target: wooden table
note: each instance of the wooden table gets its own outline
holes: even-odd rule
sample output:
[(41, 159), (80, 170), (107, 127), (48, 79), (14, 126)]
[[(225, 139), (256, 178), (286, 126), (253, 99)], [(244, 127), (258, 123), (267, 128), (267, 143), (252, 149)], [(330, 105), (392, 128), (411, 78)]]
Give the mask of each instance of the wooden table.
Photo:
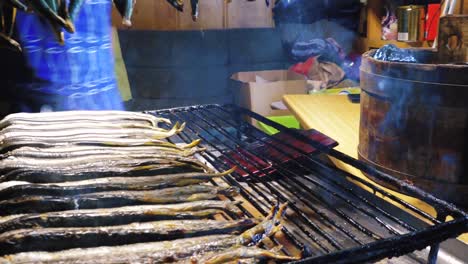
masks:
[[(304, 129), (315, 129), (336, 140), (339, 144), (336, 149), (352, 157), (357, 158), (357, 152), (359, 133), (359, 122), (360, 108), (359, 104), (353, 104), (343, 95), (284, 95), (283, 101), (296, 117)], [(435, 217), (436, 212), (432, 206), (418, 199), (398, 193), (380, 186), (380, 187), (406, 201)], [(358, 170), (351, 166), (346, 164), (339, 160), (331, 158), (334, 164), (338, 167), (357, 176), (370, 182), (373, 182), (369, 179)], [(468, 242), (468, 233), (458, 237), (467, 244)], [(384, 197), (379, 196), (395, 205), (404, 209), (401, 205), (390, 200)], [(365, 189), (370, 190), (362, 184), (356, 183)]]

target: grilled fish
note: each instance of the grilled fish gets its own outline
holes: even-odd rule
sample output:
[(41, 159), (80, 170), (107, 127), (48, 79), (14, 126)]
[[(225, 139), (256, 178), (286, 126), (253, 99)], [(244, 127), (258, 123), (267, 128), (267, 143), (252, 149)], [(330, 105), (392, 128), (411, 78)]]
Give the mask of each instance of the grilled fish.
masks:
[(240, 220), (227, 221), (207, 220), (177, 220), (137, 223), (133, 223), (126, 225), (93, 227), (43, 228), (23, 229), (6, 232), (0, 235), (0, 255), (10, 254), (19, 252), (36, 251), (41, 250), (54, 251), (63, 250), (68, 248), (108, 246), (147, 242), (151, 242), (208, 235), (239, 233), (259, 223), (257, 219), (242, 219)]
[(123, 151), (118, 154), (103, 154), (87, 156), (82, 156), (58, 159), (47, 159), (11, 156), (0, 160), (0, 171), (7, 171), (18, 168), (48, 168), (59, 169), (63, 168), (78, 169), (83, 167), (88, 168), (94, 165), (100, 166), (112, 163), (109, 165), (123, 166), (127, 166), (143, 164), (167, 164), (173, 162), (184, 162), (204, 167), (205, 165), (192, 157), (185, 157), (177, 154), (165, 153), (140, 153), (134, 154)]
[(193, 256), (176, 263), (183, 264), (197, 264), (195, 263), (214, 264), (227, 263), (233, 261), (238, 261), (242, 259), (246, 259), (255, 260), (263, 258), (281, 260), (299, 260), (300, 257), (287, 256), (279, 253), (280, 247), (275, 248), (271, 250), (267, 250), (256, 247), (237, 246), (218, 252), (211, 252), (207, 254), (202, 253), (198, 256)]
[(0, 159), (11, 157), (26, 157), (30, 158), (53, 159), (57, 158), (62, 159), (77, 157), (103, 155), (122, 155), (126, 154), (137, 155), (155, 155), (155, 156), (164, 154), (167, 155), (177, 155), (185, 157), (191, 156), (198, 152), (204, 151), (205, 149), (196, 147), (188, 149), (181, 149), (172, 147), (160, 146), (151, 146), (129, 147), (122, 148), (120, 147), (96, 146), (71, 146), (67, 147), (44, 148), (32, 147), (22, 147), (12, 150), (0, 155)]
[[(153, 115), (126, 111), (85, 111), (63, 111), (53, 112), (31, 113), (15, 113), (7, 116), (0, 120), (0, 129), (16, 123), (42, 125), (46, 123), (62, 123), (95, 121), (116, 123), (114, 121), (142, 121), (154, 127), (158, 127), (159, 123), (171, 124), (170, 120), (154, 116)], [(41, 0), (40, 2), (45, 0)], [(63, 18), (62, 20), (64, 24)]]
[(57, 211), (84, 209), (106, 208), (124, 206), (143, 204), (164, 204), (211, 200), (217, 199), (219, 194), (229, 196), (233, 196), (237, 195), (239, 190), (235, 187), (216, 187), (208, 185), (193, 185), (189, 186), (147, 191), (120, 191), (104, 192), (71, 196), (34, 196), (26, 195), (6, 200), (0, 201), (0, 215), (6, 215), (26, 213), (37, 213)]
[[(0, 259), (0, 263), (35, 263), (39, 262), (54, 263), (63, 263), (67, 262), (80, 263), (161, 263), (181, 261), (190, 257), (201, 253), (218, 252), (224, 249), (229, 249), (238, 246), (247, 245), (255, 239), (260, 238), (260, 241), (278, 231), (281, 225), (277, 223), (279, 210), (275, 214), (270, 214), (266, 219), (261, 222), (262, 228), (256, 228), (258, 225), (248, 230), (240, 235), (215, 235), (191, 238), (180, 239), (169, 241), (146, 243), (110, 247), (80, 248), (54, 252), (29, 252), (12, 255), (7, 255)], [(264, 229), (263, 227), (268, 225), (270, 228)]]
[(24, 158), (9, 157), (0, 161), (0, 171), (4, 173), (0, 178), (0, 182), (11, 180), (15, 180), (37, 182), (63, 182), (69, 180), (80, 180), (92, 177), (104, 177), (110, 174), (117, 176), (120, 174), (137, 174), (146, 171), (151, 171), (163, 168), (189, 168), (198, 171), (203, 171), (212, 172), (211, 168), (194, 158), (175, 155), (142, 156), (136, 155), (97, 155), (88, 157), (84, 156), (65, 159), (46, 159)]
[(7, 181), (27, 181), (33, 183), (59, 183), (75, 181), (79, 181), (91, 179), (100, 178), (139, 176), (148, 176), (164, 174), (173, 174), (193, 172), (211, 172), (199, 167), (186, 163), (180, 163), (172, 161), (165, 164), (144, 164), (135, 167), (121, 166), (114, 166), (107, 168), (102, 168), (98, 166), (77, 170), (42, 169), (16, 169), (9, 172), (4, 175), (0, 176), (0, 182)]
[(59, 183), (75, 181), (79, 181), (98, 178), (122, 177), (135, 176), (148, 176), (164, 174), (171, 174), (193, 172), (212, 172), (211, 170), (207, 170), (192, 164), (184, 162), (169, 161), (167, 164), (143, 164), (139, 166), (121, 166), (103, 167), (95, 166), (88, 168), (77, 170), (41, 169), (23, 169), (19, 168), (11, 171), (0, 177), (0, 182), (7, 181), (27, 181), (33, 183)]
[(167, 129), (152, 126), (146, 122), (144, 123), (138, 122), (124, 121), (115, 123), (105, 122), (91, 121), (89, 122), (54, 123), (34, 124), (34, 125), (19, 123), (15, 123), (3, 128), (0, 132), (4, 133), (22, 131), (58, 131), (80, 129), (115, 129), (130, 128), (149, 129), (161, 131), (169, 131)]
[[(66, 147), (72, 145), (90, 145), (105, 146), (124, 147), (147, 146), (163, 146), (176, 148), (180, 148), (182, 147), (168, 142), (155, 139), (142, 139), (120, 138), (103, 136), (91, 138), (70, 138), (66, 141), (58, 141), (51, 138), (38, 138), (26, 136), (22, 137), (7, 138), (1, 142), (0, 151), (4, 151), (25, 146), (46, 147)], [(181, 148), (190, 148), (196, 146), (201, 140), (196, 140), (193, 142)]]
[(230, 235), (212, 235), (199, 237), (179, 239), (170, 241), (152, 242), (141, 243), (119, 246), (105, 246), (90, 248), (79, 248), (53, 252), (37, 251), (21, 253), (0, 257), (0, 264), (15, 263), (66, 263), (95, 264), (106, 263), (110, 264), (123, 263), (166, 263), (179, 261), (198, 253), (205, 252), (215, 251), (236, 246), (238, 241), (236, 236)]
[(126, 190), (151, 190), (172, 187), (178, 187), (207, 182), (212, 179), (224, 176), (233, 172), (235, 168), (221, 173), (184, 173), (142, 177), (118, 177), (100, 178), (87, 180), (50, 184), (33, 184), (29, 182), (17, 182), (13, 181), (0, 183), (0, 200), (5, 200), (13, 197), (17, 197), (26, 193), (29, 195), (46, 195), (59, 196), (74, 195), (107, 191)]
[(5, 123), (5, 127), (1, 128), (2, 130), (12, 127), (13, 130), (16, 126), (24, 130), (27, 126), (28, 130), (37, 130), (42, 128), (46, 129), (61, 130), (62, 128), (66, 129), (79, 128), (83, 123), (83, 127), (94, 128), (98, 128), (102, 127), (106, 128), (110, 128), (114, 127), (118, 129), (122, 127), (127, 128), (132, 128), (136, 127), (141, 128), (149, 128), (158, 130), (163, 131), (167, 131), (167, 129), (160, 127), (155, 127), (150, 124), (147, 120), (135, 120), (117, 119), (109, 121), (101, 120), (95, 120), (87, 119), (83, 118), (82, 120), (77, 119), (77, 120), (72, 119), (68, 121), (54, 121), (36, 122), (32, 122), (28, 120), (17, 119), (11, 120)]
[(39, 227), (82, 227), (99, 226), (128, 224), (134, 222), (142, 222), (162, 220), (185, 219), (197, 219), (209, 217), (215, 214), (223, 212), (241, 215), (241, 211), (237, 206), (240, 202), (231, 202), (206, 200), (208, 201), (200, 201), (176, 204), (160, 205), (142, 205), (113, 208), (75, 210), (37, 214), (25, 214), (13, 216), (8, 216), (4, 219), (0, 218), (0, 233), (12, 230), (19, 229)]
[(67, 141), (71, 139), (101, 137), (110, 137), (139, 139), (162, 139), (167, 138), (181, 132), (185, 126), (185, 123), (180, 126), (177, 122), (170, 131), (163, 131), (156, 129), (146, 129), (124, 128), (117, 129), (91, 128), (80, 128), (64, 130), (34, 130), (18, 131), (0, 132), (0, 141), (6, 141), (10, 138), (32, 137), (40, 140), (44, 138), (47, 139), (52, 139), (56, 141)]

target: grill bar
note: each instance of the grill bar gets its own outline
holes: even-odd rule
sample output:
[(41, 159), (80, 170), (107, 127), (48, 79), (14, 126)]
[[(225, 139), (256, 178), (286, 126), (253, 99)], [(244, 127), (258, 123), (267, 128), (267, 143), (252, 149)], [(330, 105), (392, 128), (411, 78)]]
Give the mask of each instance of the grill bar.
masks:
[[(412, 231), (416, 230), (415, 228), (410, 226), (396, 217), (379, 208), (379, 207), (374, 204), (361, 196), (357, 194), (351, 189), (347, 188), (338, 182), (333, 180), (333, 178), (328, 178), (334, 184), (339, 187), (347, 190), (351, 194), (362, 201), (367, 205), (378, 211), (399, 224)], [(377, 216), (376, 216), (362, 208), (355, 205), (338, 193), (332, 193), (328, 188), (323, 188), (323, 190), (328, 192), (332, 195), (334, 195), (356, 209), (371, 217), (380, 221)], [(290, 148), (294, 148), (295, 151), (300, 151), (302, 155), (308, 159), (308, 161), (316, 163), (318, 162), (308, 155), (301, 150), (292, 146), (284, 144), (284, 143), (273, 137), (268, 138), (274, 140), (283, 147)], [(295, 164), (303, 169), (307, 170), (310, 173), (314, 172), (309, 167), (302, 164), (294, 159), (292, 160)], [(314, 180), (309, 177), (305, 176), (303, 177), (320, 188), (324, 187), (320, 183)], [(253, 136), (255, 139), (264, 143), (268, 143), (264, 139), (256, 136)], [(268, 145), (271, 147), (281, 152), (282, 151), (278, 147), (273, 145)], [(284, 154), (290, 158), (294, 158), (288, 152), (284, 152)], [(258, 131), (258, 129), (252, 125), (248, 124), (250, 128)], [(344, 218), (350, 221), (353, 220), (345, 215), (344, 215)], [(293, 177), (291, 181), (297, 182)], [(392, 232), (395, 230), (387, 228)], [(370, 236), (371, 235), (376, 235), (371, 232)], [(279, 162), (276, 158), (275, 162)], [(335, 207), (331, 209), (336, 210)], [(308, 191), (312, 191), (309, 188)], [(338, 211), (337, 213), (341, 215)]]
[[(266, 216), (269, 213), (263, 208), (267, 208), (272, 204), (267, 204), (264, 200), (260, 200), (260, 203), (263, 203), (263, 206), (260, 205), (257, 198), (256, 199), (254, 194), (247, 190), (234, 179), (230, 176), (225, 176), (224, 179), (230, 185), (238, 187), (242, 196), (252, 204), (262, 215)], [(204, 159), (208, 160), (218, 168), (223, 168), (220, 170), (225, 170), (230, 169), (230, 166), (224, 163), (220, 163), (216, 158), (216, 157), (209, 152), (202, 153)], [(292, 241), (295, 246), (300, 249), (304, 249), (305, 247), (303, 243), (296, 239), (296, 237), (289, 231), (285, 227), (282, 230), (290, 241)], [(186, 132), (182, 132), (183, 137), (185, 142), (187, 143), (192, 141)], [(240, 209), (244, 212), (246, 216), (253, 217), (251, 213), (243, 207), (239, 206)], [(323, 246), (313, 236), (312, 239), (327, 252), (330, 252), (327, 248)], [(216, 146), (207, 141), (207, 144), (216, 149)], [(195, 131), (189, 127), (186, 129), (196, 133)], [(178, 116), (174, 115), (173, 116), (175, 121)], [(203, 139), (205, 137), (201, 136), (199, 137)]]
[[(288, 129), (250, 111), (231, 105), (207, 105), (161, 110), (153, 113), (167, 117), (175, 121), (187, 122), (187, 127), (180, 137), (179, 141), (188, 142), (200, 137), (206, 150), (200, 154), (203, 159), (219, 170), (229, 169), (234, 165), (248, 174), (246, 178), (237, 172), (223, 178), (226, 184), (239, 187), (242, 198), (261, 214), (266, 215), (269, 208), (278, 202), (289, 201), (284, 230), (285, 237), (303, 251), (308, 261), (329, 263), (338, 261), (361, 262), (402, 255), (429, 246), (436, 245), (443, 240), (468, 231), (468, 217), (463, 211), (416, 188), (380, 172), (361, 162), (311, 139), (293, 130)], [(273, 127), (290, 136), (315, 148), (319, 151), (341, 160), (406, 191), (436, 207), (439, 215), (452, 215), (455, 219), (444, 224), (442, 218), (435, 218), (380, 188), (356, 176), (334, 167), (286, 142), (265, 134), (247, 122), (243, 121), (243, 117), (251, 117)], [(377, 200), (381, 203), (381, 198), (365, 195), (360, 188), (345, 179), (351, 178), (390, 200), (403, 206), (426, 221), (424, 225), (416, 227), (378, 205)], [(271, 155), (251, 146), (260, 143), (282, 156)], [(432, 246), (430, 257), (436, 256), (437, 248)], [(241, 209), (246, 215), (252, 216), (247, 209), (240, 205)], [(302, 155), (298, 158), (293, 156), (291, 151)], [(284, 163), (280, 157), (288, 157), (288, 162)]]
[[(354, 240), (358, 243), (362, 244), (360, 241), (355, 238), (356, 237), (346, 230), (341, 226), (330, 219), (323, 213), (318, 209), (310, 203), (304, 200), (301, 195), (297, 195), (298, 199), (309, 206), (315, 213), (319, 215), (320, 219), (329, 223), (334, 226)], [(210, 124), (203, 116), (196, 113), (192, 113), (196, 116), (201, 120), (205, 122), (208, 126), (214, 129), (219, 132), (227, 138), (231, 140), (240, 146), (246, 147), (244, 143), (230, 136), (228, 132), (224, 129), (222, 125), (215, 120), (212, 121), (217, 125)], [(314, 223), (309, 221), (305, 215), (304, 220), (314, 227), (314, 229), (327, 239), (331, 244), (337, 248), (341, 248), (338, 243), (331, 235), (321, 231)], [(302, 190), (293, 187), (284, 181), (279, 179), (278, 182), (282, 183), (282, 187), (287, 191), (292, 192), (302, 192)], [(277, 167), (279, 170), (281, 176), (286, 177), (289, 175), (300, 176), (293, 172), (284, 168), (283, 166), (279, 165)], [(270, 191), (285, 201), (288, 201), (288, 198), (284, 196), (281, 192), (276, 191), (274, 187), (263, 181), (265, 185), (269, 187)], [(252, 151), (248, 150), (248, 152), (256, 157), (260, 158), (265, 163), (270, 162), (260, 157), (259, 153)], [(291, 204), (291, 208), (301, 215), (303, 215), (300, 209), (299, 209), (293, 204)], [(258, 167), (260, 165), (253, 160), (249, 160)], [(273, 160), (276, 164), (280, 164), (278, 160)], [(269, 174), (267, 176), (271, 181), (272, 179)], [(193, 120), (189, 116), (187, 120)], [(258, 176), (253, 176), (258, 179)]]
[[(373, 190), (374, 193), (381, 193), (384, 197), (388, 197), (397, 202), (401, 205), (415, 213), (428, 219), (434, 223), (441, 223), (441, 222), (427, 213), (417, 208), (405, 201), (384, 190), (383, 189), (368, 182), (350, 173), (335, 167), (332, 168), (328, 165), (322, 162), (318, 161), (314, 158), (309, 155), (302, 150), (291, 145), (288, 145), (281, 141), (273, 137), (270, 136), (268, 137), (284, 147), (291, 149), (299, 153), (306, 158), (315, 165), (327, 170), (328, 172), (333, 174), (339, 171), (341, 173), (345, 173), (347, 178), (349, 177), (358, 182)], [(365, 202), (370, 204), (373, 208), (378, 210), (385, 214), (385, 212), (378, 207), (368, 201), (364, 198), (360, 197), (361, 201)], [(351, 193), (356, 194), (352, 189), (342, 186), (339, 182), (333, 180), (333, 178), (328, 178), (332, 181), (343, 188), (347, 189)], [(310, 171), (311, 170), (309, 166), (305, 167), (301, 164), (294, 160), (296, 164)], [(246, 123), (246, 125), (253, 129), (258, 130), (257, 128), (250, 124)], [(229, 114), (227, 111), (221, 108), (221, 110), (227, 114)], [(213, 113), (210, 108), (206, 110)], [(275, 145), (271, 147), (277, 148)], [(395, 221), (399, 221), (396, 217)], [(256, 139), (263, 140), (258, 138)]]
[[(311, 239), (322, 249), (328, 254), (331, 251), (316, 238), (306, 229), (305, 229), (301, 223), (295, 219), (290, 219), (295, 225)], [(314, 223), (308, 220), (306, 216), (300, 211), (298, 212), (302, 218), (309, 222), (314, 230), (326, 237), (331, 244), (335, 247), (339, 249), (340, 247), (336, 241), (330, 235), (325, 233)], [(260, 190), (260, 186), (257, 186), (253, 184), (249, 184), (249, 187), (267, 203), (264, 203), (264, 207), (270, 207), (275, 204), (275, 202), (270, 199), (272, 198), (265, 195), (265, 192)], [(230, 157), (225, 157), (237, 166), (247, 171), (249, 170), (238, 162)], [(199, 137), (203, 140), (209, 141), (206, 137), (191, 128), (188, 128), (193, 132)], [(189, 119), (180, 118), (177, 114), (173, 113), (173, 116), (178, 120), (191, 120)], [(208, 143), (210, 146), (221, 152), (223, 151), (212, 143)], [(228, 169), (231, 167), (226, 163), (222, 169)], [(254, 195), (250, 194), (249, 197), (250, 197), (249, 202), (252, 202)], [(281, 197), (282, 202), (288, 201), (282, 196)], [(208, 131), (204, 131), (212, 136), (214, 135)], [(256, 176), (250, 173), (250, 176), (254, 178)], [(266, 211), (262, 210), (264, 215), (266, 215)], [(258, 168), (261, 172), (264, 169)], [(197, 127), (196, 123), (193, 123), (195, 127)], [(279, 191), (274, 193), (279, 195)], [(229, 149), (234, 151), (236, 149)], [(297, 209), (296, 207), (293, 208)]]
[[(338, 159), (364, 172), (388, 183), (397, 186), (402, 190), (431, 204), (439, 211), (460, 216), (466, 216), (466, 213), (455, 207), (454, 205), (437, 198), (430, 194), (416, 187), (401, 180), (395, 178), (390, 175), (380, 171), (362, 161), (353, 158), (341, 152), (327, 147), (318, 142), (308, 138), (301, 134), (293, 130), (287, 128), (251, 111), (237, 107), (234, 110), (241, 114), (245, 114), (258, 120), (281, 131), (292, 135), (298, 139), (312, 146), (321, 152)], [(384, 192), (383, 195), (389, 194), (388, 192)], [(422, 211), (418, 209), (419, 212), (422, 213)]]
[[(326, 204), (324, 200), (317, 196), (313, 194), (313, 190), (304, 185), (301, 191), (300, 183), (293, 177), (288, 178), (288, 181), (283, 180), (283, 177), (280, 177), (276, 180), (284, 186), (289, 186), (285, 188), (294, 192), (298, 192), (302, 194), (296, 197), (302, 202), (311, 208), (314, 212), (320, 216), (320, 219), (329, 223), (344, 233), (350, 238), (358, 244), (362, 244), (362, 242), (354, 235), (349, 231), (339, 224), (327, 217), (326, 214), (316, 207), (309, 201), (303, 198), (306, 193), (322, 203)], [(370, 236), (378, 236), (362, 226), (353, 221), (345, 214), (335, 208), (329, 207), (329, 209), (341, 216), (352, 225), (356, 225), (362, 230), (366, 230), (366, 234)], [(281, 173), (281, 175), (286, 177), (288, 175), (301, 176), (281, 165), (277, 165), (277, 167)], [(210, 125), (214, 128), (221, 127), (223, 134), (232, 139), (232, 138), (224, 128), (221, 124), (215, 121), (216, 126)], [(263, 139), (253, 136), (253, 138), (261, 142), (267, 143)], [(281, 164), (281, 162), (277, 159), (272, 159), (274, 163)], [(252, 154), (259, 157), (260, 153), (253, 151)], [(244, 143), (240, 142), (235, 139), (233, 139), (236, 143), (244, 145)], [(270, 145), (269, 146), (281, 152), (276, 146)], [(287, 157), (294, 158), (287, 153), (284, 153)], [(264, 163), (269, 161), (263, 159)], [(330, 192), (327, 188), (323, 190)], [(290, 185), (290, 183), (294, 183), (294, 186)], [(300, 164), (294, 160), (299, 166)], [(322, 185), (316, 184), (320, 187)], [(197, 115), (198, 116), (202, 118), (201, 116)], [(203, 120), (206, 122), (206, 119)]]
[[(406, 208), (421, 216), (427, 218), (431, 221), (435, 223), (440, 223), (440, 221), (423, 211), (417, 208), (412, 205), (377, 186), (374, 185), (352, 174), (335, 167), (332, 168), (328, 165), (322, 162), (318, 161), (306, 153), (302, 150), (291, 145), (288, 145), (281, 141), (273, 137), (269, 136), (268, 138), (273, 140), (284, 147), (291, 149), (301, 154), (305, 157), (311, 162), (315, 165), (328, 170), (328, 172), (333, 174), (338, 171), (341, 173), (345, 173), (347, 178), (349, 177), (371, 189), (376, 193), (381, 193), (383, 196), (388, 197), (397, 202)], [(369, 205), (385, 214), (387, 213), (378, 207), (361, 197), (360, 198), (362, 201), (369, 204)], [(333, 181), (333, 177), (329, 179), (351, 193), (356, 194), (352, 189), (342, 186), (339, 182)], [(301, 164), (294, 160), (295, 163), (302, 167), (310, 171), (311, 170), (309, 166), (305, 167)], [(258, 129), (250, 124), (246, 123), (250, 128), (258, 130)], [(220, 108), (224, 113), (229, 114), (227, 111), (222, 108)], [(205, 110), (215, 114), (210, 109)], [(400, 222), (396, 217), (395, 220)], [(277, 148), (277, 147), (272, 145), (272, 147)], [(232, 123), (231, 123), (231, 125), (237, 125)], [(257, 138), (259, 140), (263, 139)], [(386, 216), (393, 217), (388, 215)]]

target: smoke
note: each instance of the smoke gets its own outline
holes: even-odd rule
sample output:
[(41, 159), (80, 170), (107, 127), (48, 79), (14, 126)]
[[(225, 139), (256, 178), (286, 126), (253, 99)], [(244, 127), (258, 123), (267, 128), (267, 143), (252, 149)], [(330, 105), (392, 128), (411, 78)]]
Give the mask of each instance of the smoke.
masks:
[(360, 4), (359, 0), (343, 0), (339, 1), (335, 0), (325, 1), (295, 0), (284, 0), (278, 2), (273, 10), (275, 23), (280, 32), (284, 46), (288, 50), (297, 42), (306, 42), (315, 39), (322, 39), (333, 38), (343, 49), (348, 54), (352, 49), (353, 43), (356, 37), (359, 23)]

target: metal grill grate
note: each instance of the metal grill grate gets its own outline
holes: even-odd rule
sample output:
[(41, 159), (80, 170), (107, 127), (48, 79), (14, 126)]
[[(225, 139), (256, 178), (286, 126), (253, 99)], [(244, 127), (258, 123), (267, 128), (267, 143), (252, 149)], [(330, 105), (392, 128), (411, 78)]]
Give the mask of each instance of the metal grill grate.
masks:
[[(239, 206), (248, 217), (254, 216), (252, 210), (266, 216), (270, 207), (279, 202), (289, 202), (285, 226), (283, 230), (285, 239), (303, 252), (305, 261), (318, 263), (371, 261), (394, 256), (399, 256), (431, 246), (429, 261), (436, 261), (438, 243), (468, 231), (468, 216), (463, 211), (408, 184), (373, 169), (365, 164), (294, 131), (272, 122), (250, 111), (231, 105), (205, 105), (148, 112), (169, 118), (174, 121), (186, 122), (187, 126), (183, 133), (171, 140), (178, 142), (188, 142), (200, 138), (206, 150), (200, 154), (201, 158), (219, 170), (228, 170), (235, 164), (239, 169), (230, 176), (223, 177), (226, 183), (240, 188), (242, 197), (246, 202)], [(337, 158), (412, 194), (435, 207), (439, 216), (435, 218), (380, 188), (358, 177), (332, 166), (323, 159), (324, 155), (312, 155), (273, 136), (268, 136), (245, 121), (245, 117), (254, 118), (314, 147), (321, 152)], [(386, 201), (365, 191), (347, 178), (352, 180), (386, 197)], [(418, 261), (427, 258), (427, 254), (414, 253), (406, 257)], [(388, 201), (403, 206), (411, 215), (391, 205)], [(418, 216), (423, 221), (407, 221), (414, 218), (412, 214)], [(443, 222), (449, 214), (454, 220)], [(247, 172), (247, 177), (243, 177), (239, 171)], [(285, 253), (292, 254), (291, 249), (285, 248)], [(263, 151), (260, 146), (274, 151)]]

